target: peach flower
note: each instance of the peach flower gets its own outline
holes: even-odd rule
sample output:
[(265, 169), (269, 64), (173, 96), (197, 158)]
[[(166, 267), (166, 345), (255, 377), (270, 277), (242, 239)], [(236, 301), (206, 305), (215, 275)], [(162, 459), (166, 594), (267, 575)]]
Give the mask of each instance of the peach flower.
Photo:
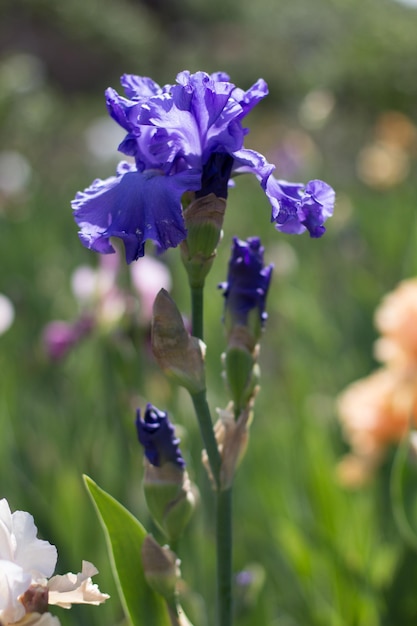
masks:
[(413, 278), (400, 282), (396, 289), (385, 296), (375, 314), (375, 324), (382, 337), (375, 342), (375, 355), (378, 360), (386, 364), (404, 366), (417, 366), (417, 279)]
[(345, 437), (351, 444), (353, 453), (344, 458), (338, 468), (340, 481), (351, 486), (363, 484), (380, 462), (390, 444), (398, 443), (408, 431), (411, 425), (417, 425), (417, 370), (412, 369), (383, 367), (370, 375), (351, 384), (340, 396), (338, 402), (339, 417)]

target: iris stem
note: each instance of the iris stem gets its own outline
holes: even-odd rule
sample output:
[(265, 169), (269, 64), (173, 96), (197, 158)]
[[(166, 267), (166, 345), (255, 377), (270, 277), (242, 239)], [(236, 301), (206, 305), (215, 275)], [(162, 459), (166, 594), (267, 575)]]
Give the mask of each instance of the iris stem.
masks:
[(211, 470), (217, 489), (220, 487), (220, 479), (221, 459), (214, 433), (210, 412), (206, 396), (206, 390), (191, 395), (198, 421), (203, 441), (207, 454)]
[[(232, 626), (233, 617), (232, 590), (232, 488), (222, 490), (221, 485), (221, 458), (214, 433), (213, 424), (207, 399), (206, 389), (191, 396), (199, 424), (200, 430), (216, 488), (216, 542), (217, 564), (217, 596), (218, 626)], [(203, 340), (203, 287), (191, 287), (192, 319), (192, 335)]]
[(217, 564), (217, 594), (218, 626), (232, 626), (232, 532), (232, 488), (222, 489), (220, 480), (221, 458), (218, 450), (206, 397), (206, 391), (191, 395), (199, 424), (216, 488), (216, 542)]
[(202, 340), (203, 340), (203, 297), (204, 285), (197, 287), (192, 287), (191, 290), (192, 323), (192, 335)]
[(232, 489), (231, 487), (226, 490), (221, 490), (217, 492), (217, 585), (218, 626), (231, 626), (233, 620), (232, 581)]
[[(206, 389), (191, 395), (198, 421), (203, 441), (207, 454), (211, 470), (217, 489), (219, 489), (220, 483), (220, 477), (221, 459), (214, 433), (211, 415), (207, 400)], [(191, 286), (192, 322), (192, 335), (203, 340), (203, 319), (204, 297), (204, 284), (197, 286)]]

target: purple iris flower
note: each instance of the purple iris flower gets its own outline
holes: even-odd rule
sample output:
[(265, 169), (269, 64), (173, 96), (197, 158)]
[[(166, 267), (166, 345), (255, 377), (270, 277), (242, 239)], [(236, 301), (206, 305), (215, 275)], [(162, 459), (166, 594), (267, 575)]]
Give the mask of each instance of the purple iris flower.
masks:
[(136, 424), (139, 442), (144, 446), (146, 459), (154, 466), (160, 467), (165, 463), (170, 462), (182, 469), (186, 466), (178, 446), (180, 439), (176, 438), (174, 428), (168, 418), (167, 413), (159, 410), (151, 404), (147, 404), (143, 420), (141, 417), (140, 409), (137, 409)]
[[(256, 176), (272, 205), (273, 221), (279, 223), (285, 214), (298, 214), (299, 198), (286, 193), (285, 186), (270, 178), (274, 168), (262, 154), (244, 147), (244, 139), (248, 131), (242, 124), (244, 118), (269, 91), (264, 79), (260, 79), (246, 91), (236, 87), (225, 73), (219, 72), (212, 74), (184, 71), (178, 74), (176, 84), (161, 87), (150, 78), (124, 74), (121, 80), (125, 93), (123, 97), (111, 88), (106, 90), (106, 103), (110, 115), (127, 133), (119, 147), (120, 152), (132, 158), (133, 164), (120, 163), (115, 177), (96, 181), (84, 191), (77, 194), (73, 202), (74, 217), (80, 229), (79, 236), (85, 246), (102, 253), (115, 252), (109, 239), (116, 236), (124, 242), (128, 264), (144, 255), (145, 242), (150, 239), (162, 250), (177, 246), (187, 235), (182, 212), (181, 198), (184, 192), (194, 192), (198, 198), (212, 193), (226, 199), (231, 176), (250, 172)], [(326, 213), (310, 209), (302, 224), (317, 237), (324, 220), (332, 213), (329, 205)]]
[(252, 311), (256, 310), (258, 314), (258, 321), (262, 327), (268, 315), (265, 310), (266, 300), (272, 273), (273, 265), (264, 266), (264, 249), (258, 237), (252, 237), (243, 242), (234, 236), (229, 266), (227, 282), (218, 286), (224, 290), (226, 317), (228, 312), (234, 324), (247, 326), (249, 315)]

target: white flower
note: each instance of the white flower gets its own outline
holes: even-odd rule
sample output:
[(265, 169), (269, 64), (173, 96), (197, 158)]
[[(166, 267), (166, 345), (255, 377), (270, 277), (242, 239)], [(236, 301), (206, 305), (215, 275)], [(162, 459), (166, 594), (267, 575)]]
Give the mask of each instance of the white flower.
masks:
[(56, 548), (48, 542), (36, 538), (37, 530), (32, 516), (28, 513), (21, 511), (16, 511), (12, 514), (6, 499), (1, 499), (0, 504), (0, 622), (17, 622), (25, 613), (25, 609), (18, 599), (21, 594), (25, 592), (32, 583), (41, 583), (52, 574), (55, 568), (57, 557)]
[(90, 563), (83, 561), (81, 574), (69, 573), (63, 576), (57, 575), (47, 580), (53, 573), (57, 559), (57, 549), (48, 542), (37, 538), (37, 529), (31, 514), (21, 511), (11, 513), (7, 500), (3, 498), (0, 502), (0, 626), (59, 626), (59, 620), (50, 614), (44, 612), (48, 603), (70, 609), (72, 603), (99, 604), (105, 601), (109, 596), (101, 593), (96, 585), (92, 583), (91, 576), (98, 573), (95, 567)]
[(15, 311), (12, 303), (9, 298), (4, 295), (0, 293), (0, 335), (6, 332), (10, 327), (13, 323), (15, 316)]

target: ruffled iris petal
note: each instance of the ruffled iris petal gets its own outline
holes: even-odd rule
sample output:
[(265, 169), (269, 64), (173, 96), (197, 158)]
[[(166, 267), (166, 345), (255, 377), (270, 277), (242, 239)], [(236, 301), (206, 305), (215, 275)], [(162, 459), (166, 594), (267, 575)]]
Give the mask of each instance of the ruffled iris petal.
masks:
[(259, 80), (246, 91), (236, 87), (232, 93), (232, 97), (239, 102), (242, 108), (242, 116), (246, 116), (254, 107), (261, 100), (269, 93), (267, 83), (262, 79), (257, 79)]
[(73, 203), (75, 220), (80, 228), (79, 236), (85, 246), (102, 253), (115, 252), (110, 242), (110, 237), (118, 237), (124, 242), (127, 264), (144, 255), (144, 247), (146, 240), (152, 240), (163, 250), (176, 246), (187, 236), (182, 215), (181, 196), (186, 190), (199, 188), (200, 173), (190, 170), (167, 177), (160, 172), (151, 170), (141, 173), (134, 167), (126, 163), (119, 167), (118, 175), (105, 180), (96, 180), (90, 188), (78, 193)]
[(305, 192), (305, 197), (310, 197), (312, 201), (321, 206), (321, 211), (324, 218), (327, 219), (333, 215), (335, 200), (335, 192), (332, 187), (323, 181), (319, 180), (312, 180), (306, 185)]
[[(138, 108), (138, 103), (119, 95), (112, 87), (105, 90), (105, 96), (107, 109), (111, 117), (123, 128), (128, 131), (133, 133), (135, 126), (135, 120), (138, 116), (132, 115), (132, 109), (134, 110)], [(138, 130), (137, 128), (136, 133), (137, 135)]]
[(265, 190), (272, 207), (271, 221), (275, 222), (277, 230), (290, 234), (300, 234), (308, 230), (311, 237), (317, 238), (322, 236), (326, 230), (323, 224), (333, 213), (335, 198), (335, 192), (328, 184), (320, 180), (312, 180), (306, 186), (302, 184), (279, 181), (272, 176), (267, 179)]
[(269, 178), (275, 167), (274, 165), (270, 164), (262, 154), (254, 150), (243, 148), (233, 153), (234, 160), (233, 173), (236, 174), (252, 173), (257, 177), (263, 188), (265, 190)]
[(142, 100), (163, 93), (163, 89), (152, 79), (148, 77), (142, 77), (131, 74), (124, 74), (120, 81), (127, 97), (133, 100)]

